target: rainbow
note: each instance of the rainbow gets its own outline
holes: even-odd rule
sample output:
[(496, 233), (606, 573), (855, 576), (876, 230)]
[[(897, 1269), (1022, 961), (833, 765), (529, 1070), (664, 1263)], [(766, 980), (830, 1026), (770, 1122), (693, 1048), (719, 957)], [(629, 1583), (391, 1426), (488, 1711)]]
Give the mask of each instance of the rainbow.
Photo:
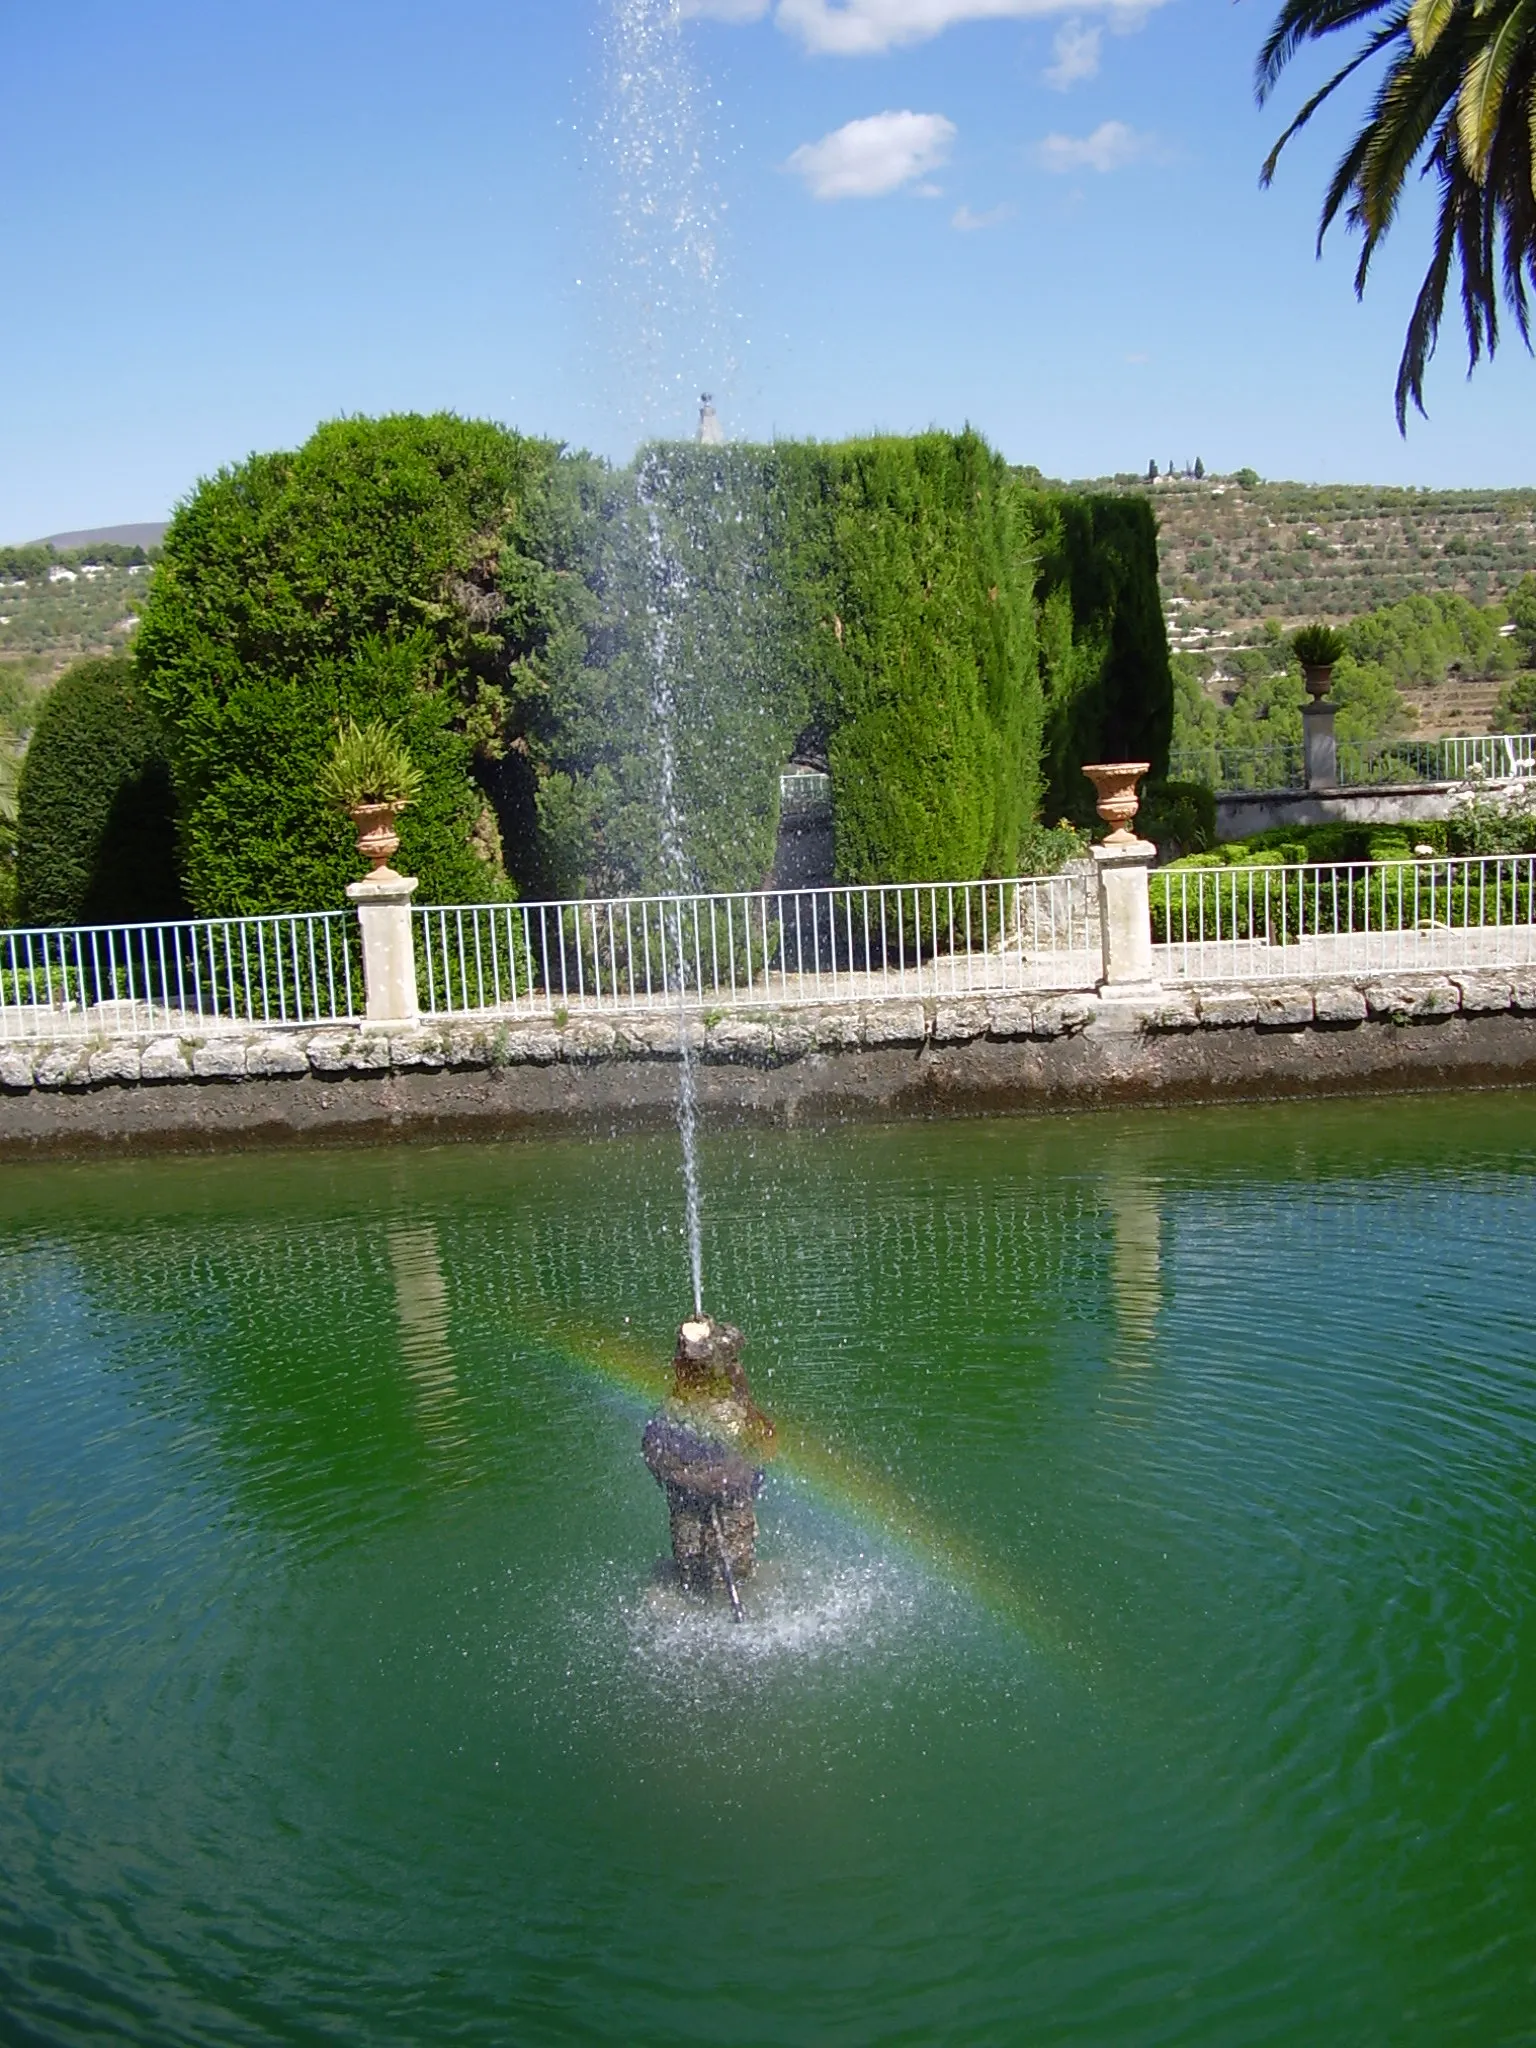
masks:
[[(1064, 1662), (1083, 1661), (1083, 1645), (1071, 1642), (1055, 1616), (999, 1562), (925, 1511), (916, 1498), (839, 1447), (822, 1442), (776, 1410), (777, 1449), (775, 1459), (827, 1504), (895, 1540), (926, 1568), (1027, 1637), (1032, 1648)], [(539, 1326), (539, 1339), (573, 1366), (652, 1405), (664, 1398), (669, 1382), (668, 1370), (638, 1338), (553, 1313)]]

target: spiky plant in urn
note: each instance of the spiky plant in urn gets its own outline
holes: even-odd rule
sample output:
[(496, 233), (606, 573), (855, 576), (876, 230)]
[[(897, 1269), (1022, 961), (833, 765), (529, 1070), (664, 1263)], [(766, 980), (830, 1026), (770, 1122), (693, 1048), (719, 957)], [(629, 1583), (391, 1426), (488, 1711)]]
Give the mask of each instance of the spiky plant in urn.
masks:
[(357, 850), (370, 864), (372, 876), (387, 879), (392, 873), (388, 864), (400, 844), (393, 820), (419, 796), (424, 778), (396, 731), (378, 719), (361, 726), (350, 719), (338, 727), (336, 741), (318, 779), (323, 799), (351, 816), (358, 830)]
[(1345, 639), (1337, 630), (1325, 624), (1316, 623), (1301, 628), (1292, 638), (1292, 649), (1302, 668), (1305, 687), (1313, 701), (1320, 701), (1326, 697), (1331, 686), (1334, 666), (1347, 650)]
[(1130, 828), (1139, 807), (1137, 781), (1150, 772), (1150, 761), (1083, 765), (1082, 772), (1095, 785), (1097, 813), (1110, 829), (1104, 843), (1112, 847), (1136, 844), (1136, 835)]

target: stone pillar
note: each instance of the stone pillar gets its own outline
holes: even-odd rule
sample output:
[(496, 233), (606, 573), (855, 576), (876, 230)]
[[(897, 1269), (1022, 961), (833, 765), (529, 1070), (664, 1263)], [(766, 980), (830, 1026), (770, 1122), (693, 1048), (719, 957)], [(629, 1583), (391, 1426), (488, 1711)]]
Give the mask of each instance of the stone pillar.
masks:
[(1316, 700), (1303, 706), (1305, 781), (1308, 789), (1338, 787), (1338, 773), (1334, 705), (1324, 700)]
[(1148, 873), (1158, 851), (1153, 843), (1129, 837), (1121, 842), (1107, 841), (1090, 849), (1097, 868), (1102, 937), (1103, 977), (1098, 987), (1106, 998), (1133, 998), (1158, 992), (1153, 959)]
[(357, 905), (361, 932), (366, 1003), (365, 1021), (368, 1026), (413, 1026), (420, 1020), (410, 902), (419, 882), (383, 868), (364, 880), (348, 885), (348, 897)]

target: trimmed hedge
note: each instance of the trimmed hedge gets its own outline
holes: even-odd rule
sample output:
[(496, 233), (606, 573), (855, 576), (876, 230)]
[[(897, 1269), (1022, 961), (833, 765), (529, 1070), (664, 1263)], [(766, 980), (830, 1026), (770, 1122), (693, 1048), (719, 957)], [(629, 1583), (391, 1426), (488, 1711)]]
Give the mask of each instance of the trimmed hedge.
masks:
[(362, 871), (349, 821), (326, 809), (316, 784), (339, 718), (381, 719), (398, 728), (425, 779), (421, 798), (400, 820), (401, 864), (420, 877), (422, 901), (464, 902), (506, 893), (493, 818), (471, 775), (477, 761), (494, 761), (504, 744), (510, 702), (530, 684), (520, 669), (545, 632), (538, 575), (510, 601), (502, 586), (502, 556), (522, 502), (539, 488), (557, 454), (550, 445), (447, 414), (333, 421), (295, 453), (258, 456), (201, 484), (171, 521), (135, 650), (146, 696), (167, 733), (179, 803), (180, 848), (187, 893), (200, 914), (240, 913), (333, 906)]
[[(841, 443), (652, 448), (626, 473), (573, 461), (547, 498), (547, 518), (532, 546), (568, 582), (564, 626), (550, 638), (549, 687), (511, 758), (532, 764), (535, 837), (517, 829), (507, 787), (501, 813), (511, 861), (526, 886), (562, 892), (762, 887), (771, 871), (778, 820), (778, 778), (797, 742), (825, 751), (833, 777), (836, 876), (847, 883), (968, 877), (1011, 871), (1036, 812), (1041, 705), (1034, 636), (1032, 529), (1023, 517), (1004, 464), (975, 433)], [(670, 702), (679, 845), (662, 843), (661, 701)]]
[(833, 783), (836, 874), (845, 883), (980, 877), (1014, 870), (1023, 832), (1037, 816), (1042, 705), (1037, 666), (1031, 552), (1036, 538), (1004, 465), (977, 434), (868, 439), (806, 453), (805, 465), (826, 513), (822, 703)]
[(26, 924), (65, 925), (160, 920), (186, 915), (177, 869), (170, 772), (160, 732), (130, 660), (120, 658), (81, 661), (63, 674), (44, 701), (20, 775), (16, 837), (17, 913)]
[[(647, 449), (632, 469), (614, 473), (585, 458), (568, 458), (546, 494), (531, 542), (557, 581), (557, 620), (547, 639), (545, 685), (508, 755), (509, 768), (530, 778), (523, 798), (509, 775), (501, 784), (503, 830), (513, 871), (531, 892), (558, 894), (755, 889), (772, 868), (778, 819), (778, 778), (806, 717), (809, 696), (789, 626), (795, 595), (782, 579), (785, 508), (781, 465), (773, 450), (675, 444)], [(671, 820), (664, 797), (668, 771), (672, 782)], [(670, 772), (663, 741), (671, 735)]]
[[(774, 860), (780, 771), (797, 748), (826, 755), (833, 776), (836, 876), (849, 883), (976, 877), (1014, 871), (1041, 810), (1043, 746), (1050, 778), (1048, 817), (1093, 818), (1081, 760), (1142, 754), (1165, 766), (1172, 690), (1156, 582), (1155, 532), (1143, 500), (1079, 500), (1029, 487), (974, 433), (757, 446), (651, 448), (624, 472), (484, 424), (444, 416), (335, 421), (294, 453), (257, 457), (202, 484), (173, 520), (137, 642), (138, 669), (171, 748), (186, 891), (199, 912), (260, 911), (336, 904), (359, 868), (348, 823), (325, 810), (315, 783), (338, 718), (381, 719), (398, 728), (427, 781), (401, 823), (401, 862), (421, 878), (421, 900), (454, 903), (520, 890), (538, 895), (761, 887)], [(662, 710), (669, 702), (678, 833), (664, 832)]]
[(1045, 693), (1044, 774), (1047, 810), (1086, 825), (1094, 818), (1094, 795), (1080, 771), (1084, 761), (1149, 760), (1153, 782), (1166, 778), (1173, 723), (1173, 677), (1158, 582), (1156, 523), (1146, 497), (1077, 496), (1040, 490), (1016, 477), (1015, 488), (1039, 538), (1040, 675)]
[(1138, 835), (1153, 842), (1166, 857), (1205, 853), (1217, 844), (1217, 815), (1215, 794), (1211, 786), (1197, 781), (1170, 781), (1146, 783), (1134, 827)]

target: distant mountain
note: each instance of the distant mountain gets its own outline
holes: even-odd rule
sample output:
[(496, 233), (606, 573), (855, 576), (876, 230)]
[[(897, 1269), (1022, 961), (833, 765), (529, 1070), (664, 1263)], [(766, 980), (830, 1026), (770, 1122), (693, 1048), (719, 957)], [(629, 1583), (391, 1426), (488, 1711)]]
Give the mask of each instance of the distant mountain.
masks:
[(167, 528), (167, 521), (128, 524), (54, 534), (46, 537), (41, 544), (50, 545), (61, 551), (73, 550), (96, 544), (112, 544), (150, 548), (159, 545)]

